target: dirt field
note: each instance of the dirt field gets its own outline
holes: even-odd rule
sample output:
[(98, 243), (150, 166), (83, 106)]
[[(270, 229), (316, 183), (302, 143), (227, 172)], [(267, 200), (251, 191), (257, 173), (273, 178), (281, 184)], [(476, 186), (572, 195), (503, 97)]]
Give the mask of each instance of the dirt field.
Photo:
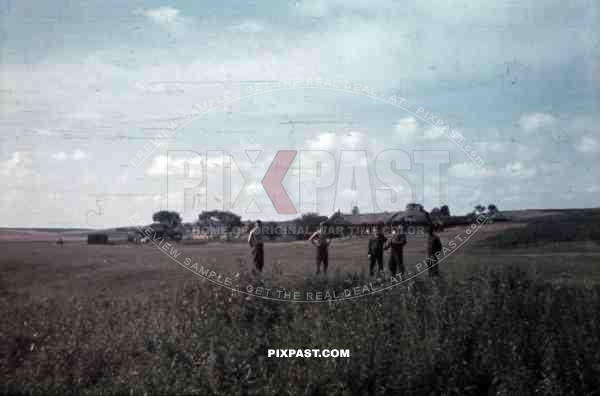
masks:
[[(66, 243), (62, 248), (52, 243), (1, 242), (3, 255), (0, 261), (0, 279), (3, 292), (15, 297), (67, 297), (74, 296), (147, 297), (158, 293), (173, 292), (189, 280), (196, 281), (201, 278), (177, 263), (154, 245), (137, 246), (130, 244), (106, 245), (88, 245), (82, 242)], [(506, 223), (483, 226), (467, 240), (466, 227), (452, 228), (440, 234), (444, 245), (453, 239), (458, 245), (460, 240), (467, 241), (446, 257), (440, 266), (442, 274), (451, 278), (464, 277), (476, 267), (517, 263), (553, 278), (582, 281), (600, 281), (600, 247), (594, 243), (563, 243), (558, 253), (554, 247), (503, 250), (489, 249), (476, 243), (502, 231), (523, 225)], [(265, 275), (277, 287), (292, 287), (315, 272), (315, 249), (305, 241), (265, 243)], [(182, 263), (185, 257), (234, 280), (249, 267), (248, 249), (244, 243), (215, 242), (201, 245), (174, 245), (180, 255), (177, 260)], [(330, 250), (329, 278), (368, 273), (367, 239), (336, 240)], [(405, 252), (405, 264), (408, 270), (416, 272), (415, 265), (425, 259), (425, 235), (410, 236)]]

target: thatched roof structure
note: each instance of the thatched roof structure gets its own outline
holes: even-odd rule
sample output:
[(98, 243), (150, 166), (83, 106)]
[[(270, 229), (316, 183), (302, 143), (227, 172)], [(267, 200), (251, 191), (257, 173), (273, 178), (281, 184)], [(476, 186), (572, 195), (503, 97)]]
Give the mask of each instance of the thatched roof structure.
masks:
[(432, 219), (430, 215), (427, 211), (415, 209), (408, 209), (408, 210), (400, 212), (393, 214), (388, 218), (387, 223), (395, 224), (402, 223), (414, 225), (432, 225)]
[(367, 214), (347, 215), (343, 215), (344, 220), (350, 225), (355, 226), (374, 226), (378, 224), (385, 224), (387, 219), (389, 215), (385, 213), (365, 213)]

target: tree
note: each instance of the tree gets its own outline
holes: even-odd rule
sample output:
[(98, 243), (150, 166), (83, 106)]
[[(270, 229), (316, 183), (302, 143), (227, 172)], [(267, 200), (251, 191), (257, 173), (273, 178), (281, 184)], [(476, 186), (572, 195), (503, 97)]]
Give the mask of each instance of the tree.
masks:
[(443, 216), (450, 216), (450, 211), (448, 205), (442, 205), (440, 208), (440, 214)]
[(359, 215), (360, 212), (358, 206), (353, 206), (352, 211), (352, 215)]
[(406, 206), (405, 212), (406, 211), (419, 211), (419, 212), (424, 210), (424, 208), (421, 204), (415, 203), (408, 203)]
[(268, 221), (263, 223), (263, 229), (262, 231), (263, 235), (273, 240), (277, 239), (278, 234), (282, 231), (281, 230), (278, 223), (274, 221)]
[(222, 223), (225, 228), (226, 232), (231, 232), (234, 227), (241, 227), (242, 225), (241, 217), (229, 211), (211, 210), (213, 211), (204, 211), (199, 214), (198, 221), (199, 224), (205, 224), (210, 223), (210, 218), (216, 218)]
[(310, 232), (314, 231), (318, 228), (320, 223), (328, 219), (328, 216), (322, 216), (317, 213), (304, 213), (301, 217), (294, 220), (295, 222), (300, 224), (304, 229), (305, 231)]
[(495, 204), (489, 204), (488, 206), (488, 210), (489, 214), (494, 214), (500, 212)]
[(167, 226), (171, 228), (175, 227), (181, 224), (182, 222), (181, 216), (177, 212), (173, 211), (162, 210), (153, 214), (153, 221), (160, 223)]
[(476, 213), (483, 214), (485, 212), (486, 208), (486, 207), (480, 204), (479, 204), (474, 207)]

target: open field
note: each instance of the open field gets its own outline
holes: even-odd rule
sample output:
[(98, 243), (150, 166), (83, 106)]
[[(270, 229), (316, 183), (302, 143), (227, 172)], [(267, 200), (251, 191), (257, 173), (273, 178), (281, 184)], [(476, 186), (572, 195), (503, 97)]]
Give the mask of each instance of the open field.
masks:
[[(0, 229), (0, 242), (55, 242), (59, 234), (57, 231), (47, 230), (25, 229)], [(61, 233), (65, 241), (80, 242), (85, 241), (87, 233), (86, 231), (66, 231)]]
[[(62, 248), (51, 243), (3, 242), (0, 263), (0, 307), (4, 317), (0, 329), (0, 377), (4, 393), (263, 394), (460, 394), (594, 394), (600, 387), (600, 246), (589, 232), (575, 232), (563, 243), (552, 237), (537, 244), (503, 243), (522, 240), (524, 230), (537, 230), (556, 223), (555, 217), (532, 227), (530, 222), (486, 225), (441, 263), (442, 280), (433, 281), (422, 275), (389, 291), (349, 301), (321, 304), (298, 304), (246, 298), (205, 281), (180, 266), (155, 247), (128, 245), (89, 246), (79, 242), (66, 243)], [(355, 285), (368, 282), (365, 238), (333, 242), (328, 280), (313, 276), (315, 251), (304, 242), (266, 243), (264, 281), (280, 287), (324, 289), (337, 286), (351, 276)], [(204, 245), (178, 245), (182, 257), (190, 257), (234, 278), (248, 274), (247, 250), (245, 244), (211, 243)], [(268, 348), (349, 348), (350, 359), (267, 359)], [(409, 268), (425, 258), (424, 236), (410, 236), (404, 259)], [(466, 232), (466, 228), (454, 228), (441, 233), (444, 244)]]
[[(198, 275), (186, 270), (158, 248), (152, 245), (138, 246), (130, 244), (104, 245), (88, 245), (82, 242), (67, 243), (63, 248), (52, 243), (38, 243), (4, 242), (1, 270), (4, 293), (25, 297), (70, 296), (105, 296), (118, 297), (143, 296), (177, 290), (183, 283), (200, 279)], [(461, 277), (480, 266), (495, 266), (509, 263), (518, 264), (552, 278), (557, 276), (583, 281), (600, 280), (600, 246), (592, 241), (576, 242), (539, 246), (534, 249), (497, 249), (485, 242), (503, 232), (519, 232), (526, 225), (503, 223), (484, 226), (459, 248), (446, 257), (441, 265), (441, 271), (451, 277)], [(293, 287), (315, 272), (315, 249), (304, 241), (292, 242), (274, 242), (265, 244), (265, 276), (273, 285)], [(174, 245), (180, 254), (179, 263), (186, 257), (233, 279), (250, 268), (247, 245), (240, 243), (214, 242), (209, 244), (189, 245), (184, 244)], [(329, 278), (351, 274), (366, 275), (368, 271), (367, 253), (367, 239), (336, 240), (330, 250)], [(426, 255), (424, 235), (410, 236), (405, 252), (405, 265), (410, 268), (423, 260)], [(440, 234), (445, 245), (459, 236), (466, 240), (466, 227), (456, 227)]]

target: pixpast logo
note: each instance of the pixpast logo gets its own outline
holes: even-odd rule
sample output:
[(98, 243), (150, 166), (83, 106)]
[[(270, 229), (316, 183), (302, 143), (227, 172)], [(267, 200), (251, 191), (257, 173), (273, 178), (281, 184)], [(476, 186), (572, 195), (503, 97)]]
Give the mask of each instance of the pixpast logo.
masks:
[[(184, 211), (211, 210), (228, 210), (233, 209), (251, 212), (257, 201), (266, 202), (267, 196), (278, 215), (296, 215), (301, 207), (302, 212), (320, 211), (346, 207), (350, 202), (364, 210), (399, 210), (416, 197), (411, 183), (419, 178), (409, 176), (410, 182), (401, 173), (413, 170), (412, 164), (422, 164), (421, 180), (433, 181), (438, 192), (446, 191), (441, 184), (440, 173), (442, 166), (449, 163), (449, 151), (414, 151), (413, 157), (401, 150), (386, 150), (379, 153), (370, 165), (367, 160), (367, 152), (358, 150), (342, 150), (337, 161), (332, 153), (319, 150), (279, 150), (272, 156), (260, 150), (248, 150), (243, 153), (226, 154), (222, 151), (208, 151), (203, 155), (193, 151), (168, 151), (167, 162), (167, 179), (170, 208), (175, 210), (173, 196), (182, 194)], [(292, 186), (296, 206), (283, 184), (285, 177), (290, 177), (288, 186)], [(324, 207), (319, 198), (323, 195), (332, 198), (328, 204), (332, 208)], [(425, 201), (423, 183), (419, 182), (415, 185), (422, 188), (421, 197)], [(369, 164), (376, 179), (374, 184), (370, 177)], [(297, 191), (294, 187), (293, 178), (297, 179)], [(435, 201), (442, 201), (443, 197), (435, 197)], [(379, 184), (373, 196), (373, 187)]]

